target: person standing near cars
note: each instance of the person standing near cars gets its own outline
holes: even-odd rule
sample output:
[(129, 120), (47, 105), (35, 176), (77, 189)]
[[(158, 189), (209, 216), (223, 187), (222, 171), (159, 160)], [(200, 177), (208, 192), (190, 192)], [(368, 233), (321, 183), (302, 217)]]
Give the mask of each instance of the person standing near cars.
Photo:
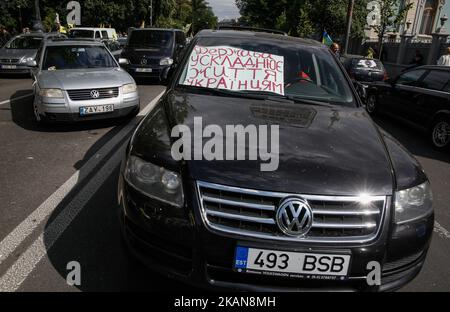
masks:
[(446, 54), (442, 55), (439, 60), (438, 59), (437, 65), (446, 66), (450, 66), (450, 48), (449, 46), (446, 50)]
[(333, 43), (330, 48), (332, 52), (336, 55), (337, 58), (340, 58), (341, 54), (340, 52), (340, 48), (339, 44), (335, 43)]

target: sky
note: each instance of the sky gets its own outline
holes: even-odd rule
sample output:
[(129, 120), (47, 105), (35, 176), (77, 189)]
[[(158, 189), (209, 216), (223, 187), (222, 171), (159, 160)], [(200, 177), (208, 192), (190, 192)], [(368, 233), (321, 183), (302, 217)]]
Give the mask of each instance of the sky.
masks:
[(240, 16), (239, 11), (235, 4), (235, 0), (207, 0), (212, 8), (216, 16), (218, 16), (219, 20), (226, 19), (235, 18)]

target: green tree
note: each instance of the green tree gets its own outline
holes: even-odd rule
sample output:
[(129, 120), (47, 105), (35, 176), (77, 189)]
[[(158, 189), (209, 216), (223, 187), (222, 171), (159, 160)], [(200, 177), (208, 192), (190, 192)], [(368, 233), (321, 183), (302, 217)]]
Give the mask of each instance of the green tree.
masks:
[(200, 29), (215, 28), (218, 22), (217, 18), (214, 14), (212, 9), (207, 1), (203, 0), (191, 0), (192, 13), (191, 14), (191, 31), (193, 34), (197, 33)]
[[(291, 35), (297, 36), (307, 37), (317, 34), (322, 34), (324, 29), (334, 37), (342, 36), (346, 30), (348, 0), (281, 0), (277, 1), (273, 0), (236, 0), (236, 4), (240, 10), (242, 22), (250, 26), (279, 29), (287, 32)], [(366, 5), (367, 7), (368, 0), (356, 0), (355, 5), (352, 27), (352, 36), (363, 36), (367, 13)]]
[(408, 4), (400, 7), (400, 0), (374, 0), (378, 3), (379, 11), (379, 23), (370, 27), (378, 34), (378, 57), (381, 57), (383, 46), (383, 39), (385, 34), (387, 30), (391, 28), (395, 28), (402, 23), (406, 16), (408, 12), (412, 7), (413, 3)]

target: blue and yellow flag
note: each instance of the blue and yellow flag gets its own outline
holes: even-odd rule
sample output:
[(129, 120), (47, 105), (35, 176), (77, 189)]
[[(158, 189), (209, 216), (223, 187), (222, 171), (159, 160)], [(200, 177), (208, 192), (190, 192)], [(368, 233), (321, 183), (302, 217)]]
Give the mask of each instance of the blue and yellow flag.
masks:
[(328, 46), (329, 48), (333, 43), (333, 41), (329, 35), (326, 31), (324, 31), (322, 41), (322, 43)]

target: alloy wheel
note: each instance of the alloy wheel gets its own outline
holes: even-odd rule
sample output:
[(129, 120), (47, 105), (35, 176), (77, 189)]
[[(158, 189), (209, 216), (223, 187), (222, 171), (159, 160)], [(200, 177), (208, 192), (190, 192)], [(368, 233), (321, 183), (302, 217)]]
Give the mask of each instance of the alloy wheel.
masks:
[(434, 126), (432, 135), (433, 143), (436, 147), (440, 148), (444, 148), (445, 147), (449, 144), (450, 140), (450, 123), (447, 121), (440, 121)]
[(376, 108), (376, 96), (374, 95), (370, 95), (367, 100), (366, 107), (367, 111), (371, 114), (373, 114), (375, 112)]

